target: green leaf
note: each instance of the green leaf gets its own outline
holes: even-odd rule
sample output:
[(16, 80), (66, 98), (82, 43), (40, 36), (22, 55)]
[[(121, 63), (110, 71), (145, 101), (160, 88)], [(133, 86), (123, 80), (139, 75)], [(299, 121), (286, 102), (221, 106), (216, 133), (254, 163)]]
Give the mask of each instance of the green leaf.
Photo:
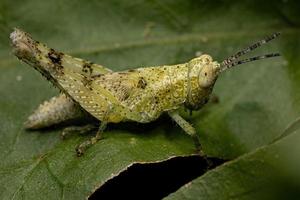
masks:
[[(209, 200), (216, 199), (295, 199), (299, 198), (300, 175), (299, 171), (300, 163), (298, 154), (299, 154), (300, 133), (299, 131), (285, 138), (284, 138), (273, 144), (259, 148), (253, 152), (244, 155), (234, 160), (226, 163), (208, 172), (202, 176), (185, 185), (165, 199), (181, 199), (179, 200), (205, 199)], [(291, 187), (295, 187), (296, 191), (291, 189)]]
[(193, 154), (195, 150), (192, 140), (169, 120), (159, 120), (158, 122), (142, 126), (135, 123), (110, 126), (105, 133), (105, 139), (90, 148), (82, 158), (76, 158), (74, 150), (75, 146), (89, 137), (75, 135), (65, 142), (59, 139), (60, 129), (32, 132), (25, 132), (22, 125), (28, 115), (43, 101), (59, 93), (35, 71), (19, 61), (12, 55), (8, 37), (13, 27), (18, 27), (30, 33), (37, 39), (58, 50), (102, 64), (114, 70), (121, 70), (147, 66), (185, 62), (194, 57), (197, 52), (207, 53), (220, 61), (258, 39), (275, 31), (282, 31), (282, 38), (258, 50), (256, 54), (260, 54), (279, 51), (284, 55), (280, 58), (255, 62), (240, 66), (221, 75), (215, 86), (214, 92), (220, 99), (219, 104), (209, 105), (191, 117), (183, 113), (196, 127), (206, 154), (214, 157), (232, 159), (266, 144), (277, 138), (289, 123), (299, 115), (300, 108), (299, 75), (299, 20), (297, 3), (281, 1), (270, 2), (252, 1), (205, 1), (169, 0), (165, 1), (145, 0), (122, 1), (116, 0), (105, 1), (61, 0), (48, 1), (28, 0), (1, 0), (0, 5), (0, 95), (0, 160), (0, 199), (84, 199), (107, 181), (135, 163), (159, 162), (175, 156), (188, 156)]

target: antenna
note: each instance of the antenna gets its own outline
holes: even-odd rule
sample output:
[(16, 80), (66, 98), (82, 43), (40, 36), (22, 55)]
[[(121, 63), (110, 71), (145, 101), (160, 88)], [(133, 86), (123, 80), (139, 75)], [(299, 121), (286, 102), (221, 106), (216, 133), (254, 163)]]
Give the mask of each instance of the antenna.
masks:
[[(230, 63), (226, 65), (226, 69), (238, 65), (243, 64), (245, 63), (254, 61), (268, 58), (277, 57), (281, 55), (278, 53), (269, 53), (271, 54), (266, 54), (261, 56), (257, 56), (249, 58), (246, 59), (233, 62)], [(225, 69), (223, 70), (222, 71), (226, 70)]]
[(268, 58), (280, 56), (280, 54), (278, 53), (273, 53), (260, 56), (258, 56), (242, 60), (238, 61), (236, 61), (237, 59), (238, 58), (248, 53), (265, 44), (278, 37), (280, 34), (278, 31), (277, 33), (273, 33), (273, 34), (255, 43), (240, 51), (224, 60), (221, 64), (221, 70), (219, 71), (223, 71), (234, 66), (245, 63), (263, 59)]

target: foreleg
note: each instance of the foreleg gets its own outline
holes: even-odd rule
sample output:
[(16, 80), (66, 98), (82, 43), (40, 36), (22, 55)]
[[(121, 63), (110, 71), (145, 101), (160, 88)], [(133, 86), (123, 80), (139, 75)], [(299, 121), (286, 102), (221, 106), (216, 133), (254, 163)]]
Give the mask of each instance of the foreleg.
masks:
[(186, 133), (192, 137), (195, 143), (197, 150), (199, 150), (200, 154), (204, 154), (202, 152), (201, 146), (199, 140), (199, 138), (194, 127), (188, 122), (179, 115), (177, 111), (172, 111), (168, 112), (169, 116), (183, 129), (185, 133)]

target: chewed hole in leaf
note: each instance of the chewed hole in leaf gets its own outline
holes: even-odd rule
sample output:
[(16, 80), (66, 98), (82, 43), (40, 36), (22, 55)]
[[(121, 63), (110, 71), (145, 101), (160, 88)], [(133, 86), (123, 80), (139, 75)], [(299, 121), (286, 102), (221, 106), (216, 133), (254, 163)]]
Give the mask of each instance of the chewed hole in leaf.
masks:
[[(212, 169), (226, 161), (214, 158), (205, 159), (199, 156), (189, 156), (187, 157), (175, 157), (166, 161), (155, 163), (140, 163), (134, 164), (114, 178), (109, 180), (92, 194), (89, 198), (90, 200), (101, 199), (117, 199), (121, 193), (123, 198), (126, 199), (161, 199), (171, 193), (176, 191), (179, 187), (200, 176), (208, 170)], [(147, 196), (139, 196), (144, 193)]]

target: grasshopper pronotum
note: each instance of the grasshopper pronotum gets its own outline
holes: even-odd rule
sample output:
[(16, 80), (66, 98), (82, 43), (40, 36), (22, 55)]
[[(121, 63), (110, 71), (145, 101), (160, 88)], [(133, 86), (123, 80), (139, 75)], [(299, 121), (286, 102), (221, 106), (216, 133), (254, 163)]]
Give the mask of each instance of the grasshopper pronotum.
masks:
[[(87, 117), (91, 115), (101, 121), (96, 136), (79, 145), (76, 149), (78, 156), (82, 155), (86, 148), (100, 140), (107, 123), (117, 123), (123, 121), (134, 121), (142, 123), (147, 123), (156, 120), (161, 114), (165, 112), (188, 134), (194, 138), (196, 144), (200, 149), (200, 144), (195, 129), (185, 120), (178, 113), (178, 109), (182, 106), (191, 110), (197, 110), (207, 103), (219, 74), (228, 69), (244, 63), (271, 57), (279, 56), (278, 53), (267, 54), (242, 60), (238, 60), (239, 57), (251, 51), (277, 37), (280, 33), (275, 33), (238, 52), (220, 63), (213, 61), (212, 57), (208, 55), (202, 55), (193, 59), (186, 63), (142, 68), (118, 72), (114, 72), (107, 68), (81, 59), (75, 58), (50, 48), (43, 44), (32, 39), (30, 35), (16, 28), (10, 35), (14, 54), (21, 60), (32, 66), (63, 92), (65, 94), (52, 98), (50, 101), (43, 104), (31, 115), (25, 124), (26, 128), (35, 129), (46, 127), (61, 122), (79, 117)], [(74, 130), (87, 130), (94, 126), (87, 125), (80, 129), (76, 127), (67, 128), (63, 133), (64, 134)]]

